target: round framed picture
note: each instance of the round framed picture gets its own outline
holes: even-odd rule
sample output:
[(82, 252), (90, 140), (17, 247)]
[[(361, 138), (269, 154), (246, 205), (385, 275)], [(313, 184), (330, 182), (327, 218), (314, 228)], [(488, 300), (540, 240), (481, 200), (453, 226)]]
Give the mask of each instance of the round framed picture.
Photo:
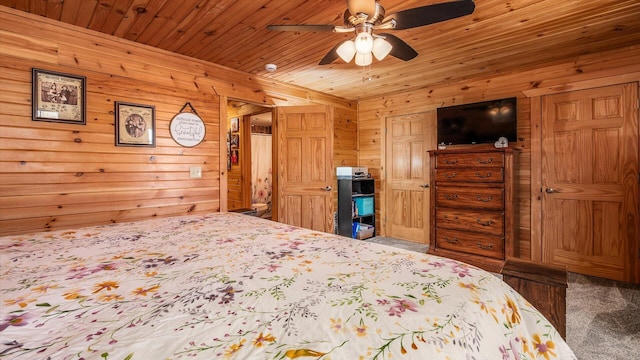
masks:
[(206, 131), (203, 120), (197, 114), (186, 112), (182, 112), (173, 117), (170, 123), (170, 133), (172, 138), (180, 145), (186, 147), (192, 147), (198, 145), (204, 140)]

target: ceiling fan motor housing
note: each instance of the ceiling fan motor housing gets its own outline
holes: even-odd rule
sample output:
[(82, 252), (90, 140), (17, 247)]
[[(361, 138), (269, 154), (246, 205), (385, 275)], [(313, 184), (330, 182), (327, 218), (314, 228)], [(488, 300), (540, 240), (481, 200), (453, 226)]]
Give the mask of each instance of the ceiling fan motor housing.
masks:
[(363, 13), (361, 12), (357, 14), (352, 14), (349, 9), (345, 10), (344, 17), (344, 22), (345, 26), (350, 27), (356, 27), (361, 24), (366, 23), (373, 25), (379, 25), (383, 21), (385, 14), (385, 10), (383, 6), (376, 2), (376, 11), (372, 14)]

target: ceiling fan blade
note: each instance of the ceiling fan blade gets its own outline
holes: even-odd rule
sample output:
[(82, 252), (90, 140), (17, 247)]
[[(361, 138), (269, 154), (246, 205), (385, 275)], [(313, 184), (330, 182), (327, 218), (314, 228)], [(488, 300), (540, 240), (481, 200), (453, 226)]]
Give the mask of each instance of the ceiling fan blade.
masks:
[(457, 0), (453, 1), (435, 4), (404, 10), (388, 16), (384, 22), (388, 21), (388, 19), (396, 19), (396, 24), (394, 29), (399, 30), (408, 29), (427, 25), (460, 17), (473, 13), (475, 6), (473, 0)]
[(323, 58), (319, 63), (319, 65), (327, 65), (339, 58), (339, 56), (337, 52), (337, 49), (345, 42), (350, 40), (346, 40), (341, 42), (340, 42), (331, 49)]
[(416, 57), (418, 54), (414, 49), (405, 42), (399, 38), (393, 35), (386, 33), (381, 34), (377, 34), (383, 37), (392, 45), (392, 49), (389, 54), (404, 61), (408, 61)]
[(268, 25), (267, 28), (268, 30), (277, 31), (285, 31), (306, 32), (330, 32), (334, 31), (335, 27), (334, 25)]

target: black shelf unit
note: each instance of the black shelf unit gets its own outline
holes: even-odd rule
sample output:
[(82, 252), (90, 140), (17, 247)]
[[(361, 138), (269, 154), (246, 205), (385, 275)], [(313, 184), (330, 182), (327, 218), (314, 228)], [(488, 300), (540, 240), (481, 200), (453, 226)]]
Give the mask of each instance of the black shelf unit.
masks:
[[(374, 196), (375, 190), (374, 183), (374, 179), (368, 177), (364, 178), (352, 177), (338, 177), (338, 213), (337, 220), (338, 224), (337, 229), (338, 234), (349, 237), (363, 239), (375, 236), (375, 203)], [(356, 222), (368, 226), (372, 227), (372, 229), (363, 229), (360, 234), (353, 235), (353, 224)], [(362, 213), (363, 208), (366, 212)]]

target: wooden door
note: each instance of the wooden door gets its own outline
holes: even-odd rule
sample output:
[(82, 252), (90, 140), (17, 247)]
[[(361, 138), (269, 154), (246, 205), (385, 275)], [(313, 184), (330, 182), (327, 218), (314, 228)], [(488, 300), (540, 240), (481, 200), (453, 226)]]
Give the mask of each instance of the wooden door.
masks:
[(385, 179), (386, 231), (387, 236), (425, 244), (429, 244), (429, 203), (430, 199), (428, 185), (430, 181), (429, 158), (427, 151), (435, 149), (436, 145), (436, 116), (435, 111), (424, 113), (386, 118), (386, 157), (385, 161), (386, 173)]
[(638, 136), (637, 83), (544, 96), (542, 103), (543, 120), (542, 137), (542, 261), (567, 266), (569, 271), (618, 280), (638, 283), (640, 279), (638, 263), (639, 250), (638, 231)]
[(277, 116), (278, 142), (278, 174), (279, 180), (278, 221), (283, 223), (326, 232), (333, 232), (333, 225), (332, 190), (334, 181), (332, 156), (333, 140), (333, 118), (331, 108), (326, 106), (279, 107)]

